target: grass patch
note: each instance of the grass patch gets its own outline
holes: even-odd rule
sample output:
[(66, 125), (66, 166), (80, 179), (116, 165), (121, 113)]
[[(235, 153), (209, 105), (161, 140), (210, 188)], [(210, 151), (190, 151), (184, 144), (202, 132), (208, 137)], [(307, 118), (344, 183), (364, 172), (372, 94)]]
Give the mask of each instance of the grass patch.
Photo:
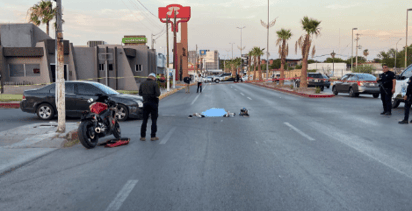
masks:
[(22, 94), (0, 94), (0, 102), (4, 102), (17, 101), (21, 101), (23, 96)]
[(79, 143), (80, 143), (79, 139), (74, 139), (76, 140), (68, 141), (69, 140), (65, 141), (64, 146), (64, 148), (72, 147), (73, 146)]
[(117, 90), (117, 92), (124, 94), (139, 94), (139, 91), (137, 90), (138, 91), (134, 90)]

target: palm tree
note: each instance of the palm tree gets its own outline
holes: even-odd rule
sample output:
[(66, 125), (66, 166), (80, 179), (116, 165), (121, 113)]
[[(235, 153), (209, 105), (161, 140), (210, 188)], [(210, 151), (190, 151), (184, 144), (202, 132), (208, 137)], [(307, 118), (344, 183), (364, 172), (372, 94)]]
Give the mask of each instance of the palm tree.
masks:
[(367, 62), (367, 57), (369, 54), (368, 49), (365, 49), (363, 52), (364, 56), (365, 56)]
[(239, 58), (235, 58), (233, 61), (235, 69), (235, 70), (232, 74), (232, 76), (235, 76), (236, 74), (236, 68), (237, 70), (240, 66), (241, 68), (242, 63), (242, 59), (238, 57)]
[[(295, 45), (295, 53), (297, 53), (298, 46), (302, 51), (302, 60), (301, 81), (300, 86), (306, 88), (307, 86), (307, 77), (308, 59), (311, 45), (313, 40), (313, 36), (315, 35), (316, 37), (320, 35), (320, 28), (319, 26), (321, 22), (315, 19), (309, 18), (306, 15), (301, 21), (302, 26), (304, 31), (306, 31), (306, 34), (301, 36), (298, 40)], [(316, 52), (315, 46), (313, 46), (312, 51), (312, 58), (313, 58)]]
[(254, 47), (252, 50), (254, 54), (255, 58), (257, 58), (258, 75), (260, 77), (258, 77), (259, 79), (257, 80), (262, 80), (261, 65), (261, 56), (265, 54), (264, 53), (265, 48), (262, 48), (262, 49), (259, 47)]
[(249, 51), (248, 54), (248, 66), (249, 72), (248, 76), (250, 76), (251, 72), (251, 68), (252, 58), (253, 54), (252, 56), (252, 51)]
[[(288, 55), (289, 51), (288, 44), (285, 42), (290, 39), (292, 35), (291, 30), (282, 29), (276, 32), (278, 37), (277, 42), (276, 40), (276, 45), (279, 46), (279, 52), (278, 52), (281, 58), (280, 78), (284, 79), (284, 67), (286, 62), (286, 58)], [(284, 80), (280, 80), (280, 85), (282, 85), (284, 84)]]
[(56, 9), (52, 9), (52, 1), (48, 1), (42, 0), (40, 2), (36, 4), (28, 10), (29, 19), (29, 23), (33, 23), (34, 25), (38, 26), (43, 23), (44, 24), (46, 24), (46, 32), (48, 36), (49, 34), (49, 22), (55, 17), (56, 13)]

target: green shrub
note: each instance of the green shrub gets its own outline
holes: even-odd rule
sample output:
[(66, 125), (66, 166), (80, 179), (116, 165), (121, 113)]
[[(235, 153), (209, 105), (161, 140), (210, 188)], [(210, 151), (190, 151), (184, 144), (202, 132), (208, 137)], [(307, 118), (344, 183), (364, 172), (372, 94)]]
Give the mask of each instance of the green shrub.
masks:
[(316, 72), (318, 70), (314, 69), (310, 69), (312, 70), (308, 70), (307, 72)]
[(317, 86), (315, 92), (317, 94), (319, 94), (321, 91), (321, 87)]
[(290, 86), (290, 89), (293, 89), (294, 87), (292, 83)]

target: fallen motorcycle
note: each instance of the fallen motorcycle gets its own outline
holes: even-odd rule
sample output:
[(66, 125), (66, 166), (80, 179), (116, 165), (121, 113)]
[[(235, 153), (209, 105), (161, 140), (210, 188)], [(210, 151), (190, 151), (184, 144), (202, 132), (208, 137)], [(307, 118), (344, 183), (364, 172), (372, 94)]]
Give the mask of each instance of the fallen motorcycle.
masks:
[(79, 139), (81, 143), (85, 148), (90, 149), (95, 147), (98, 143), (98, 139), (110, 135), (114, 135), (117, 139), (121, 139), (121, 130), (116, 116), (117, 108), (117, 103), (113, 101), (106, 95), (99, 95), (95, 103), (91, 97), (87, 102), (92, 104), (89, 107), (90, 111), (86, 111), (82, 112), (81, 121), (78, 129), (78, 133)]

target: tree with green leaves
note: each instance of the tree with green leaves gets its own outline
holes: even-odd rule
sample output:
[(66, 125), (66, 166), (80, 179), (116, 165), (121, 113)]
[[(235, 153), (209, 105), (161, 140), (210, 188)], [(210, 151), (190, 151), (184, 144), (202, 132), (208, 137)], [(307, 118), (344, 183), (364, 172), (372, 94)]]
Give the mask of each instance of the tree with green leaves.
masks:
[(29, 8), (28, 12), (29, 18), (29, 23), (33, 23), (34, 25), (38, 26), (41, 24), (46, 24), (46, 32), (48, 36), (49, 34), (49, 24), (51, 20), (55, 17), (56, 13), (56, 9), (52, 9), (52, 1), (48, 1), (42, 0), (40, 2)]
[[(276, 32), (278, 37), (277, 42), (276, 40), (276, 45), (279, 46), (279, 50), (278, 52), (280, 56), (281, 60), (280, 74), (280, 78), (285, 78), (284, 71), (284, 67), (286, 63), (286, 57), (288, 56), (289, 52), (289, 48), (287, 42), (291, 37), (292, 35), (291, 30), (287, 30), (282, 28), (282, 29)], [(284, 84), (284, 80), (281, 80), (279, 85), (283, 85)]]
[(252, 65), (253, 55), (252, 51), (249, 51), (248, 54), (248, 71), (249, 69), (248, 77), (252, 72), (252, 68), (251, 70)]
[[(320, 31), (321, 29), (319, 26), (321, 22), (315, 19), (310, 18), (306, 15), (301, 21), (301, 22), (303, 29), (306, 33), (306, 34), (301, 36), (297, 41), (295, 45), (295, 52), (297, 55), (297, 50), (298, 48), (302, 50), (302, 62), (301, 79), (300, 86), (306, 88), (307, 86), (307, 78), (308, 60), (310, 49), (313, 41), (313, 37), (316, 36), (316, 37), (320, 35)], [(315, 46), (313, 46), (312, 49), (312, 58), (313, 58), (316, 52)]]
[(368, 49), (365, 49), (363, 52), (364, 55), (367, 61), (367, 55), (368, 57), (369, 53)]
[(264, 54), (264, 52), (265, 48), (256, 47), (255, 46), (252, 50), (254, 54), (254, 55), (257, 59), (258, 75), (258, 80), (262, 80), (261, 63), (261, 56), (265, 55)]
[(233, 59), (232, 63), (233, 63), (234, 68), (232, 72), (232, 77), (235, 76), (236, 76), (236, 68), (237, 70), (240, 66), (241, 68), (242, 63), (242, 59), (240, 57), (236, 57), (238, 58)]

